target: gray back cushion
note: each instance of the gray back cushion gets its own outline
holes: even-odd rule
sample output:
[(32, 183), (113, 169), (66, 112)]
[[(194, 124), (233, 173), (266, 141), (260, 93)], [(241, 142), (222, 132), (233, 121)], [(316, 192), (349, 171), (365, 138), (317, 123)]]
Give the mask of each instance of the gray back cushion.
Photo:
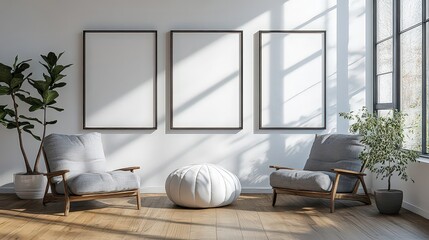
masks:
[[(88, 133), (90, 134), (76, 135), (70, 135), (52, 134), (46, 137), (44, 141), (44, 149), (46, 154), (50, 169), (52, 172), (66, 169), (71, 171), (67, 174), (67, 178), (72, 178), (82, 173), (106, 172), (106, 162), (101, 139), (101, 133)], [(60, 177), (53, 181), (61, 181)]]
[(304, 170), (317, 171), (330, 171), (334, 168), (338, 168), (356, 171), (360, 171), (361, 169), (362, 163), (359, 157), (360, 152), (365, 148), (360, 142), (361, 136), (356, 135), (338, 134), (327, 134), (325, 135), (316, 135), (309, 157), (305, 165)]

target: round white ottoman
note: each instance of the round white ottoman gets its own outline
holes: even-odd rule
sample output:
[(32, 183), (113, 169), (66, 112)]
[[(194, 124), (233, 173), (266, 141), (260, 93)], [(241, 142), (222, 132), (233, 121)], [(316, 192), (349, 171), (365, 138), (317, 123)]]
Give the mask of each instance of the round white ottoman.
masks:
[(165, 188), (168, 198), (176, 204), (180, 206), (192, 208), (203, 208), (218, 207), (228, 205), (234, 202), (239, 196), (241, 192), (241, 185), (238, 178), (235, 175), (223, 168), (212, 164), (201, 164), (197, 165), (192, 165), (180, 168), (171, 173), (166, 180), (165, 184)]

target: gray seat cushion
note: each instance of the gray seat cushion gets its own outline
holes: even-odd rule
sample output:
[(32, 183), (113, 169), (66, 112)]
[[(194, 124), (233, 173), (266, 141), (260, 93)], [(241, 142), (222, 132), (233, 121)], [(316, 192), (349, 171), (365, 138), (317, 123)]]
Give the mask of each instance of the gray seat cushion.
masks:
[(330, 177), (326, 174), (322, 172), (315, 171), (295, 170), (279, 170), (274, 172), (270, 176), (270, 183), (272, 187), (292, 189), (298, 190), (317, 191), (330, 191), (332, 187), (332, 181)]
[[(355, 185), (358, 180), (356, 177), (352, 177), (347, 175), (341, 175), (340, 178), (337, 189), (338, 194), (339, 193), (351, 193), (353, 190)], [(325, 174), (329, 176), (332, 182), (335, 180), (336, 174), (335, 172), (322, 172)]]
[[(128, 190), (132, 190), (139, 189), (140, 185), (139, 179), (137, 175), (131, 172), (127, 171), (114, 171), (112, 172), (88, 173), (82, 173), (72, 178), (67, 180), (68, 187), (71, 192), (76, 195), (81, 195), (97, 193), (115, 192)], [(63, 194), (64, 190), (63, 183), (59, 181), (56, 185), (56, 191)]]

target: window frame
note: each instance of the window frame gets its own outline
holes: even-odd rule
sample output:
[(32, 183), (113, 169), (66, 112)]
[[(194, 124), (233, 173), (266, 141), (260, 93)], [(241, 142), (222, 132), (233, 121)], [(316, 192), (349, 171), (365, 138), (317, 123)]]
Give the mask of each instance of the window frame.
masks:
[[(429, 158), (429, 155), (427, 145), (427, 109), (427, 74), (426, 72), (428, 68), (427, 63), (428, 52), (427, 51), (427, 27), (429, 27), (429, 19), (427, 19), (427, 0), (422, 0), (422, 12), (421, 21), (402, 30), (400, 28), (400, 15), (401, 17), (400, 6), (401, 0), (392, 0), (392, 35), (380, 40), (377, 39), (377, 6), (378, 0), (373, 1), (373, 107), (374, 111), (383, 110), (397, 109), (400, 111), (401, 104), (400, 100), (401, 96), (400, 69), (401, 71), (400, 60), (400, 35), (418, 27), (422, 28), (422, 90), (422, 110), (421, 114), (422, 132), (422, 137), (421, 142), (422, 146), (420, 151), (422, 157)], [(378, 77), (386, 73), (377, 73), (377, 47), (379, 43), (392, 39), (392, 51), (393, 49), (392, 58), (392, 103), (378, 103)]]

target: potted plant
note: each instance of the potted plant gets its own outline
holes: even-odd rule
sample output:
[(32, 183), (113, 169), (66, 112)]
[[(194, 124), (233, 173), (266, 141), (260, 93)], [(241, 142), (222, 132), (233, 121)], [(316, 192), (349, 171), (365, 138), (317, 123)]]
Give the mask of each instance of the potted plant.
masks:
[[(46, 55), (41, 55), (43, 62), (39, 62), (46, 70), (42, 80), (35, 80), (30, 78), (32, 74), (23, 74), (30, 67), (29, 63), (31, 59), (19, 62), (17, 56), (12, 66), (8, 66), (0, 63), (0, 95), (5, 95), (10, 97), (11, 103), (11, 108), (7, 105), (0, 105), (0, 123), (8, 129), (16, 129), (18, 135), (19, 145), (26, 169), (25, 173), (18, 173), (14, 175), (14, 184), (16, 193), (20, 198), (27, 199), (38, 199), (43, 197), (44, 189), (46, 185), (46, 178), (39, 172), (39, 164), (41, 156), (43, 143), (46, 133), (47, 126), (51, 124), (55, 124), (58, 120), (48, 120), (47, 115), (48, 109), (52, 109), (58, 111), (64, 110), (55, 106), (57, 99), (59, 95), (56, 89), (64, 87), (66, 83), (62, 81), (65, 76), (62, 71), (72, 65), (61, 65), (57, 63), (63, 52), (57, 56), (54, 52), (50, 52)], [(35, 140), (40, 141), (33, 167), (31, 167), (23, 139), (23, 132), (30, 134)], [(29, 104), (29, 112), (42, 111), (42, 117), (26, 116), (21, 114), (19, 106), (22, 102)], [(35, 97), (27, 91), (23, 89), (25, 82), (36, 90), (38, 96)], [(34, 133), (35, 124), (40, 124), (42, 127), (41, 137)]]
[(404, 118), (406, 115), (397, 110), (392, 110), (391, 116), (378, 116), (370, 112), (364, 107), (357, 113), (352, 112), (348, 113), (340, 113), (340, 115), (346, 119), (354, 121), (350, 128), (350, 132), (362, 135), (362, 142), (365, 146), (364, 150), (360, 155), (361, 160), (366, 164), (365, 166), (372, 172), (376, 174), (376, 178), (387, 179), (387, 189), (383, 189), (375, 190), (374, 193), (377, 207), (380, 213), (387, 214), (397, 214), (402, 206), (403, 194), (402, 190), (391, 189), (391, 178), (396, 173), (402, 180), (407, 181), (409, 178), (406, 170), (409, 162), (415, 162), (420, 153), (411, 150), (403, 149), (402, 146), (404, 139)]

